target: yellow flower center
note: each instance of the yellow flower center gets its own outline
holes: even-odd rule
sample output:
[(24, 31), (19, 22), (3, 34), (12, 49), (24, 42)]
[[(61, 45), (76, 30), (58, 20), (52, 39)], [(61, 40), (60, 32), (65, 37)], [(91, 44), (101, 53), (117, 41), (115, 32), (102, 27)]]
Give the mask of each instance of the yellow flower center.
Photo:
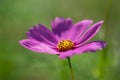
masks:
[(59, 51), (64, 51), (69, 50), (74, 48), (74, 43), (72, 41), (68, 40), (63, 40), (59, 42), (57, 46)]

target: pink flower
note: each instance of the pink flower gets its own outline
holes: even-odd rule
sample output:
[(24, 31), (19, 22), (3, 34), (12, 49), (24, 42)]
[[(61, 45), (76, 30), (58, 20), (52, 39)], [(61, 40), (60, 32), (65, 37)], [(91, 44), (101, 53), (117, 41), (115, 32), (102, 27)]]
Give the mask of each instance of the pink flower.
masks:
[(100, 21), (92, 25), (91, 25), (93, 21), (91, 20), (83, 20), (74, 24), (72, 23), (72, 19), (70, 18), (65, 19), (63, 18), (58, 18), (58, 17), (53, 20), (51, 24), (52, 28), (52, 31), (51, 31), (47, 28), (44, 25), (40, 24), (31, 28), (27, 34), (28, 39), (21, 40), (20, 43), (22, 46), (30, 50), (37, 52), (49, 54), (56, 54), (62, 59), (64, 59), (68, 57), (71, 57), (76, 54), (81, 54), (87, 52), (97, 52), (95, 51), (100, 50), (106, 47), (106, 43), (102, 41), (91, 41), (89, 42), (90, 39), (93, 38), (100, 29), (102, 24), (103, 24), (103, 21)]

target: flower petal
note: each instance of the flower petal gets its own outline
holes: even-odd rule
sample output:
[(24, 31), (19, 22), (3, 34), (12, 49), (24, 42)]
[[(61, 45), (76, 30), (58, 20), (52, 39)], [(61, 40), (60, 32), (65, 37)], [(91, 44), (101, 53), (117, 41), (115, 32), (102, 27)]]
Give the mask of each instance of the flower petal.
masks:
[(42, 43), (36, 42), (38, 41), (27, 39), (25, 39), (18, 42), (24, 47), (30, 50), (37, 52), (45, 53), (50, 54), (60, 54), (58, 52), (53, 49)]
[(100, 41), (93, 41), (91, 42), (77, 48), (76, 52), (78, 53), (76, 54), (80, 54), (86, 52), (96, 52), (97, 50), (101, 50), (106, 47), (106, 42)]
[(56, 45), (58, 43), (56, 39), (54, 34), (48, 29), (44, 26), (40, 24), (37, 26), (33, 26), (35, 27), (31, 28), (27, 34), (27, 35), (30, 39), (34, 39), (41, 42), (53, 45)]
[(67, 19), (61, 18), (56, 17), (55, 20), (52, 21), (52, 25), (50, 26), (52, 26), (52, 30), (54, 33), (55, 34), (59, 37), (63, 36), (62, 35), (62, 33), (63, 33), (68, 30), (69, 30), (72, 24), (72, 19), (68, 18)]
[(101, 22), (98, 22), (88, 29), (80, 38), (77, 43), (78, 44), (84, 44), (82, 43), (86, 42), (95, 36), (100, 29), (102, 24), (103, 24), (103, 21), (99, 21)]
[(65, 52), (61, 52), (59, 56), (59, 58), (64, 59), (68, 57), (71, 57), (76, 54), (81, 54), (87, 52), (94, 52), (98, 50), (100, 50), (106, 47), (106, 42), (98, 41), (95, 41), (91, 42), (82, 46), (79, 47), (72, 50), (69, 50)]
[(91, 25), (93, 21), (91, 20), (83, 20), (79, 22), (78, 22), (72, 26), (72, 27), (68, 35), (71, 35), (71, 39), (74, 41), (78, 40), (78, 39), (82, 34), (88, 27), (89, 26)]
[(68, 57), (72, 57), (76, 52), (76, 50), (69, 50), (65, 52), (61, 52), (59, 56), (59, 58), (64, 59)]

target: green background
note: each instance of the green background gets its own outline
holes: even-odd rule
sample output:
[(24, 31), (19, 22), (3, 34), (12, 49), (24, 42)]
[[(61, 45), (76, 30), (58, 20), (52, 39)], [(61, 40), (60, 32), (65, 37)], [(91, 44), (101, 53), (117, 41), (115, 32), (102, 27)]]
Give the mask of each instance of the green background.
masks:
[(26, 49), (21, 46), (18, 42), (18, 41), (26, 38), (25, 32), (26, 33), (27, 32), (29, 28), (40, 23), (44, 24), (45, 25), (49, 28), (51, 27), (50, 23), (56, 16), (61, 17), (66, 17), (64, 18), (70, 17), (73, 19), (74, 23), (81, 20), (86, 19), (91, 19), (95, 22), (102, 20), (104, 20), (105, 21), (103, 26), (99, 33), (97, 34), (93, 40), (102, 40), (107, 41), (108, 45), (107, 44), (107, 48), (102, 51), (98, 51), (97, 53), (86, 53), (81, 55), (77, 55), (73, 56), (71, 60), (76, 79), (77, 80), (120, 80), (120, 26), (120, 1), (118, 0), (0, 0), (0, 80), (70, 80), (70, 75), (68, 65), (66, 60), (62, 60), (60, 59), (55, 55), (51, 55), (33, 52)]

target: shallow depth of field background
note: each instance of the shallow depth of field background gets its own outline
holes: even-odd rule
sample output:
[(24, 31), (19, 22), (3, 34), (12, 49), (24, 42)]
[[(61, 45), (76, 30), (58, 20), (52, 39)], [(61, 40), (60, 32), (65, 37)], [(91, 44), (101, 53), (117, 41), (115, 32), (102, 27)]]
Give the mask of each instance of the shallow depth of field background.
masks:
[(120, 1), (118, 0), (65, 0), (0, 0), (0, 80), (70, 80), (69, 67), (68, 69), (67, 61), (65, 60), (61, 60), (55, 55), (51, 55), (33, 52), (26, 49), (19, 45), (18, 41), (26, 38), (25, 34), (28, 30), (31, 27), (40, 23), (44, 24), (45, 25), (49, 28), (51, 27), (50, 23), (56, 16), (61, 17), (66, 17), (64, 18), (70, 17), (72, 18), (74, 23), (81, 20), (86, 19), (91, 19), (95, 22), (102, 20), (106, 21), (105, 22), (100, 31), (93, 39), (94, 40), (102, 40), (107, 41), (108, 45), (107, 44), (107, 48), (102, 51), (98, 51), (97, 53), (86, 53), (81, 55), (77, 55), (73, 56), (71, 60), (75, 75), (76, 79), (77, 80), (120, 80)]

